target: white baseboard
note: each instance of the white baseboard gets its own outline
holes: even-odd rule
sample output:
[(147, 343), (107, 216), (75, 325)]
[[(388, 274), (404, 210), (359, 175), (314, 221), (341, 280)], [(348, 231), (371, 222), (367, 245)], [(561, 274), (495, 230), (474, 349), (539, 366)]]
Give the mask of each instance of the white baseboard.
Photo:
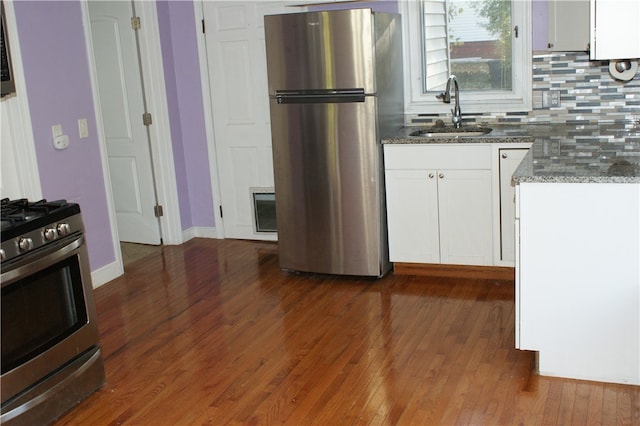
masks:
[(218, 238), (216, 228), (214, 227), (201, 227), (195, 226), (183, 231), (183, 242), (186, 242), (193, 238), (209, 238), (216, 239)]
[[(121, 262), (115, 261), (111, 263), (93, 271), (91, 273), (92, 284), (94, 289), (124, 274), (123, 266)], [(199, 237), (200, 238), (211, 238), (215, 239), (218, 238), (216, 228), (214, 227), (192, 227), (182, 232), (183, 243), (188, 241), (193, 238)]]
[(91, 273), (92, 284), (94, 289), (99, 287), (104, 284), (124, 274), (124, 270), (121, 262), (115, 261), (103, 267), (93, 271)]

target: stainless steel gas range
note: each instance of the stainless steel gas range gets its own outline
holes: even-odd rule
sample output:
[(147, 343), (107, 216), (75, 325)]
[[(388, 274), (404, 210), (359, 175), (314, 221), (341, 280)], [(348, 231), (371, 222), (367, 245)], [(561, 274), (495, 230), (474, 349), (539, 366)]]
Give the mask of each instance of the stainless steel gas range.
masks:
[(56, 419), (101, 386), (105, 379), (83, 224), (79, 205), (62, 200), (30, 202), (24, 199), (18, 200), (2, 199), (1, 204), (1, 276), (1, 408), (0, 421), (3, 425), (46, 424)]

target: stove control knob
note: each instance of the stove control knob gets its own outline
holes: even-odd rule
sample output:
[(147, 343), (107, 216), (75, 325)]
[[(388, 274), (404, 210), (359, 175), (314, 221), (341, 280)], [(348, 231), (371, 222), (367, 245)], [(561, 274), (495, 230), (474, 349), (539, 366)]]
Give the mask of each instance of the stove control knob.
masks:
[(32, 250), (34, 246), (32, 238), (24, 237), (20, 238), (18, 242), (18, 246), (21, 251), (27, 251)]
[(60, 236), (64, 236), (68, 234), (70, 232), (70, 228), (69, 224), (65, 223), (61, 223), (57, 225), (57, 231)]
[(50, 241), (54, 240), (56, 238), (57, 234), (57, 232), (55, 228), (45, 228), (44, 232), (43, 233), (45, 240)]

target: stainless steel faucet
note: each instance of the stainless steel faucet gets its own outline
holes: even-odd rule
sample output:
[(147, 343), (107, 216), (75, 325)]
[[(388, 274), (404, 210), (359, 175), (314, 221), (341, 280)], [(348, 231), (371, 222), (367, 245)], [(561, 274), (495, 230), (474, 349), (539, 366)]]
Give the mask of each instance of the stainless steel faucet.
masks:
[(451, 86), (453, 82), (454, 89), (455, 105), (453, 109), (451, 110), (452, 114), (452, 121), (454, 128), (460, 128), (462, 122), (461, 111), (459, 101), (459, 86), (455, 75), (451, 75), (448, 79), (445, 91), (436, 96), (436, 98), (441, 99), (445, 103), (451, 103)]

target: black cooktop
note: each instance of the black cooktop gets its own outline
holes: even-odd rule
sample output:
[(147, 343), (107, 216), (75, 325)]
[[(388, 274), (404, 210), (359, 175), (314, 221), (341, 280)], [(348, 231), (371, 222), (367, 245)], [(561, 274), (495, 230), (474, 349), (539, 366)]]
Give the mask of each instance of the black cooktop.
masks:
[(19, 236), (27, 232), (40, 228), (78, 213), (80, 213), (80, 208), (78, 204), (74, 203), (70, 203), (65, 200), (48, 201), (43, 199), (43, 200), (33, 202), (26, 199), (20, 199), (12, 200), (5, 198), (0, 201), (1, 209), (0, 217), (1, 221), (0, 233), (2, 241), (6, 241)]

